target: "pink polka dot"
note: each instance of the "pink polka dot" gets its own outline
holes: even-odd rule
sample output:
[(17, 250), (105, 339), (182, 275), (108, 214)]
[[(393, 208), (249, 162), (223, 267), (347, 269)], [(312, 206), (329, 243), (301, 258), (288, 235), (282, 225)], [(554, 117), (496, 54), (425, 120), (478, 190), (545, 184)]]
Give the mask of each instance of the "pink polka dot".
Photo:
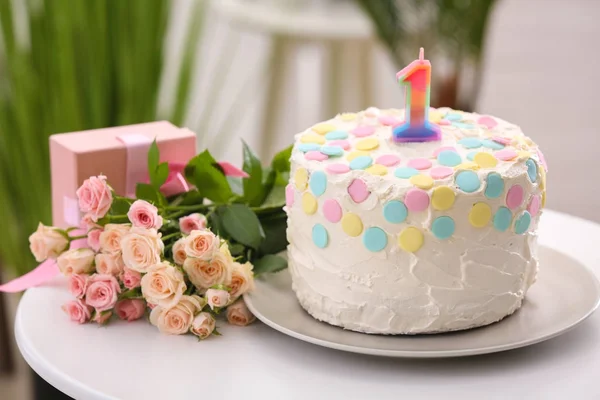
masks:
[(544, 156), (541, 150), (537, 149), (537, 153), (541, 163), (544, 168), (544, 169), (547, 173), (548, 170), (548, 167)]
[(294, 196), (295, 192), (292, 184), (288, 184), (286, 187), (285, 193), (286, 203), (287, 206), (290, 207), (293, 205), (294, 201)]
[(366, 183), (360, 179), (354, 179), (348, 187), (348, 192), (353, 201), (357, 203), (361, 203), (367, 199), (370, 193), (367, 188)]
[(418, 170), (424, 170), (429, 168), (432, 166), (432, 162), (430, 160), (423, 158), (416, 158), (408, 161), (408, 167), (414, 168)]
[(379, 118), (379, 122), (383, 125), (390, 126), (394, 126), (399, 124), (403, 121), (401, 121), (396, 118), (392, 116), (382, 116), (380, 117)]
[(508, 145), (511, 143), (511, 139), (509, 138), (497, 136), (495, 136), (491, 138), (493, 141), (504, 145)]
[(345, 140), (336, 140), (326, 143), (330, 146), (337, 146), (341, 147), (345, 150), (349, 150), (351, 147), (349, 141)]
[(443, 166), (439, 166), (441, 167), (435, 167), (430, 170), (430, 176), (434, 179), (443, 179), (449, 176), (453, 175), (454, 171), (452, 168)]
[(506, 198), (506, 203), (509, 209), (513, 210), (519, 207), (523, 203), (524, 197), (524, 191), (523, 187), (517, 184), (518, 185), (514, 185), (508, 190)]
[(451, 125), (451, 122), (447, 120), (443, 119), (436, 123), (439, 125)]
[(384, 155), (380, 156), (376, 159), (375, 163), (378, 164), (388, 167), (394, 166), (401, 162), (400, 158), (394, 155), (388, 154), (389, 155)]
[(494, 153), (495, 157), (500, 160), (504, 161), (508, 161), (513, 159), (517, 157), (517, 153), (514, 150), (510, 149), (504, 149)]
[(323, 204), (323, 211), (325, 218), (329, 221), (334, 223), (339, 222), (342, 217), (342, 209), (340, 205), (337, 200), (331, 199), (327, 199)]
[(536, 216), (539, 211), (541, 203), (541, 200), (539, 195), (533, 195), (531, 199), (527, 208), (527, 209), (532, 216)]
[(456, 148), (451, 146), (444, 146), (438, 148), (433, 152), (433, 156), (436, 157), (438, 156), (440, 152), (448, 150), (451, 151), (457, 152)]
[(416, 188), (412, 188), (406, 194), (404, 203), (409, 211), (416, 212), (420, 212), (426, 210), (429, 206), (430, 199), (428, 194), (424, 191)]
[(371, 126), (360, 126), (351, 131), (351, 133), (358, 137), (363, 137), (371, 135), (375, 132), (375, 127)]
[(323, 161), (328, 159), (328, 157), (327, 155), (322, 153), (319, 151), (310, 151), (306, 153), (305, 154), (305, 158), (308, 160)]
[(497, 122), (495, 119), (489, 116), (482, 116), (477, 120), (478, 124), (484, 125), (485, 126), (490, 129), (494, 128), (498, 123)]
[(348, 165), (344, 164), (330, 164), (325, 167), (326, 171), (332, 174), (342, 174), (347, 172), (350, 171), (350, 167)]

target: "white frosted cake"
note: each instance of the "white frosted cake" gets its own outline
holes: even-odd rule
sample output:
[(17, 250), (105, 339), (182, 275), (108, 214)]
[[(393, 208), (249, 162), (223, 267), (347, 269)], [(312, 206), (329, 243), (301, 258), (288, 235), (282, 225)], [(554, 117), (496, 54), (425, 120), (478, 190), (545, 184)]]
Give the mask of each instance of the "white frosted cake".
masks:
[(291, 179), (286, 191), (288, 220), (289, 264), (294, 290), (302, 307), (316, 319), (354, 331), (382, 334), (406, 334), (433, 333), (467, 329), (496, 322), (516, 311), (521, 305), (529, 287), (534, 283), (538, 267), (536, 227), (545, 201), (546, 163), (540, 150), (517, 126), (497, 118), (447, 109), (430, 109), (429, 120), (441, 128), (441, 141), (398, 143), (392, 140), (392, 127), (404, 121), (404, 110), (371, 108), (363, 112), (341, 114), (332, 119), (316, 125), (297, 135), (292, 155)]

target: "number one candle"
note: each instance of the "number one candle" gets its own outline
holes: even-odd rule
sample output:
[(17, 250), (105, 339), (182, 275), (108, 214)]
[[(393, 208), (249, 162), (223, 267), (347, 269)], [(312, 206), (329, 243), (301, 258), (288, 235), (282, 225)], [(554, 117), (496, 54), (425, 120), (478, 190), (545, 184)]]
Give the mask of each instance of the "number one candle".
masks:
[(395, 142), (421, 142), (441, 140), (441, 132), (438, 126), (429, 122), (428, 116), (430, 104), (431, 65), (429, 61), (424, 59), (424, 51), (421, 47), (419, 55), (419, 59), (414, 61), (397, 73), (396, 77), (400, 83), (406, 86), (405, 122), (397, 126), (393, 130), (393, 137)]

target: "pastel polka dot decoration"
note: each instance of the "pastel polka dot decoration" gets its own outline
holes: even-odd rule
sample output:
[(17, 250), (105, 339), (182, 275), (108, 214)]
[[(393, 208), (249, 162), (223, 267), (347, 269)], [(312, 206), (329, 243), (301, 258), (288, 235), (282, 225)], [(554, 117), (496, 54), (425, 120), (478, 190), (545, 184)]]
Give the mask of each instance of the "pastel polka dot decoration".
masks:
[(524, 190), (522, 186), (517, 184), (512, 186), (508, 191), (506, 197), (506, 204), (510, 210), (514, 210), (518, 208), (523, 203), (524, 197)]
[(387, 126), (394, 126), (399, 124), (403, 121), (401, 121), (396, 118), (392, 116), (380, 116), (379, 119), (379, 121), (382, 125)]
[(482, 228), (486, 226), (490, 221), (492, 214), (491, 207), (487, 203), (479, 202), (474, 204), (469, 214), (469, 221), (472, 226), (478, 228)]
[(420, 189), (410, 189), (406, 194), (404, 202), (408, 210), (414, 212), (418, 212), (425, 211), (429, 206), (430, 201), (428, 193)]
[(518, 156), (517, 152), (511, 149), (505, 149), (494, 153), (494, 155), (498, 160), (505, 161), (509, 161), (514, 159)]
[(444, 166), (453, 167), (459, 165), (462, 161), (461, 157), (460, 156), (457, 152), (449, 150), (443, 150), (445, 151), (441, 151), (437, 156), (437, 159), (438, 163)]
[(477, 138), (467, 137), (469, 138), (464, 138), (458, 141), (458, 143), (468, 149), (472, 149), (481, 147), (482, 145), (481, 140)]
[(349, 153), (348, 153), (345, 158), (349, 161), (352, 161), (357, 158), (363, 156), (369, 156), (369, 152), (361, 151), (353, 151)]
[(309, 186), (312, 192), (316, 196), (320, 196), (324, 194), (326, 190), (327, 186), (327, 178), (326, 174), (322, 171), (314, 171), (311, 175), (309, 182)]
[(387, 235), (381, 228), (377, 227), (369, 227), (364, 233), (363, 238), (363, 242), (365, 246), (369, 251), (376, 252), (383, 250), (387, 245)]
[(319, 144), (311, 143), (302, 143), (297, 146), (299, 150), (305, 153), (311, 151), (316, 151), (320, 150), (321, 146)]
[(454, 192), (450, 187), (445, 186), (441, 186), (434, 189), (431, 199), (431, 203), (434, 209), (440, 211), (444, 211), (450, 209), (453, 205), (455, 201), (456, 196)]
[(507, 208), (502, 206), (497, 210), (493, 220), (493, 224), (495, 229), (501, 232), (506, 231), (510, 226), (512, 219), (512, 215), (511, 211)]
[(407, 179), (411, 178), (411, 177), (419, 174), (419, 171), (414, 168), (406, 167), (401, 167), (396, 169), (394, 173), (396, 177), (403, 179)]
[(321, 153), (322, 153), (328, 156), (335, 157), (339, 157), (343, 155), (344, 154), (344, 150), (342, 147), (338, 146), (325, 145), (320, 148)]
[(350, 167), (348, 165), (344, 164), (330, 164), (325, 167), (326, 171), (331, 174), (342, 174), (346, 173), (350, 171)]
[(456, 148), (451, 146), (445, 146), (437, 148), (433, 151), (432, 155), (437, 158), (439, 154), (443, 151), (450, 151), (457, 152)]
[(453, 235), (455, 228), (455, 222), (451, 217), (447, 216), (440, 216), (433, 221), (431, 229), (435, 237), (439, 239), (447, 239)]
[(534, 217), (538, 214), (541, 204), (541, 199), (540, 195), (533, 195), (531, 198), (527, 207), (528, 212), (530, 213), (532, 217)]
[(326, 141), (324, 137), (314, 134), (306, 134), (301, 137), (300, 140), (301, 143), (311, 143), (318, 144), (320, 145), (325, 144)]
[(340, 147), (346, 151), (350, 150), (351, 146), (349, 141), (345, 140), (335, 140), (327, 143), (330, 146), (336, 146)]
[(414, 176), (410, 178), (410, 182), (415, 186), (419, 188), (427, 190), (432, 188), (434, 184), (433, 178), (427, 175), (420, 174)]
[(390, 154), (379, 156), (375, 161), (376, 163), (387, 167), (391, 167), (397, 165), (401, 161), (399, 157), (395, 155)]
[(366, 138), (356, 142), (355, 147), (357, 150), (366, 151), (373, 150), (379, 147), (379, 140), (375, 138)]
[(493, 117), (487, 116), (481, 116), (477, 121), (478, 124), (486, 126), (489, 129), (491, 129), (497, 126), (497, 122)]
[(476, 172), (465, 170), (467, 171), (461, 171), (456, 175), (456, 179), (455, 181), (458, 188), (464, 192), (468, 193), (472, 193), (478, 190), (481, 184), (478, 176)]
[(360, 156), (353, 159), (350, 163), (350, 168), (354, 170), (362, 170), (367, 168), (371, 166), (373, 162), (373, 159), (369, 156)]
[(319, 151), (310, 151), (306, 153), (305, 154), (305, 158), (308, 160), (319, 161), (323, 161), (329, 158), (328, 157), (327, 155)]
[(400, 247), (404, 250), (408, 252), (413, 253), (417, 251), (422, 247), (424, 240), (424, 236), (422, 232), (418, 229), (414, 227), (408, 227), (401, 231), (398, 237), (398, 243)]
[(534, 184), (537, 180), (538, 170), (536, 162), (532, 159), (528, 159), (526, 162), (527, 169), (527, 173), (530, 181)]
[(389, 222), (394, 224), (398, 224), (404, 222), (408, 214), (407, 207), (401, 201), (395, 200), (391, 200), (384, 205), (383, 210), (383, 214), (385, 219)]
[(317, 247), (322, 248), (323, 248), (327, 247), (329, 240), (328, 234), (326, 229), (323, 225), (319, 224), (315, 224), (313, 227), (312, 232), (312, 238), (313, 242)]
[(294, 198), (295, 194), (294, 187), (290, 184), (288, 184), (285, 190), (286, 206), (289, 207), (293, 206), (294, 202)]
[(329, 222), (336, 223), (340, 221), (342, 217), (343, 212), (341, 207), (338, 201), (334, 199), (326, 199), (323, 204), (323, 213), (325, 217)]
[(494, 168), (497, 164), (497, 160), (494, 156), (489, 153), (481, 152), (478, 153), (474, 155), (474, 162), (478, 164), (481, 168)]
[(305, 213), (309, 215), (313, 214), (317, 211), (318, 205), (316, 198), (310, 193), (309, 192), (305, 192), (302, 196), (302, 208)]
[(294, 178), (295, 185), (298, 190), (302, 191), (306, 189), (308, 184), (308, 171), (304, 168), (298, 168), (295, 173)]
[(407, 166), (418, 170), (423, 170), (431, 168), (432, 164), (433, 163), (429, 160), (425, 158), (415, 158), (408, 161)]
[(452, 168), (448, 167), (433, 167), (429, 172), (430, 176), (434, 179), (438, 180), (446, 178), (454, 174), (454, 170)]
[(372, 175), (383, 176), (387, 174), (388, 170), (385, 166), (377, 164), (375, 164), (365, 170), (367, 171), (366, 172)]
[(363, 225), (362, 221), (359, 216), (353, 213), (347, 213), (342, 216), (341, 222), (343, 231), (348, 235), (352, 237), (357, 237), (362, 233), (363, 229)]
[(357, 137), (364, 137), (372, 135), (375, 131), (375, 127), (371, 126), (360, 126), (351, 131), (352, 134)]
[(524, 234), (529, 228), (531, 221), (531, 216), (529, 212), (527, 211), (523, 211), (521, 215), (515, 220), (515, 233), (520, 234)]
[(312, 130), (321, 135), (325, 135), (327, 133), (336, 129), (334, 125), (326, 123), (322, 123), (317, 125), (313, 126)]
[(367, 199), (370, 193), (369, 192), (366, 184), (363, 180), (359, 179), (354, 179), (348, 187), (347, 191), (352, 199), (356, 203), (361, 203)]
[(335, 140), (344, 139), (348, 138), (348, 132), (344, 130), (337, 130), (329, 132), (324, 136), (328, 140)]
[(498, 142), (493, 140), (487, 139), (483, 139), (481, 142), (484, 147), (495, 150), (499, 150), (504, 148), (505, 147), (504, 144)]
[(499, 197), (503, 194), (504, 190), (504, 181), (499, 173), (492, 172), (487, 175), (486, 180), (486, 186), (484, 194), (487, 198), (494, 199)]

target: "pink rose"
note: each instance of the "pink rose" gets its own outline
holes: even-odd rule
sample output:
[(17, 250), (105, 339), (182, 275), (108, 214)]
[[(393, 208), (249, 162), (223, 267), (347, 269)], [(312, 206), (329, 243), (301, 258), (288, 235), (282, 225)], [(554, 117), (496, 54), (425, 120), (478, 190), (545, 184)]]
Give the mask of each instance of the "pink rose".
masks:
[(200, 312), (194, 319), (191, 327), (190, 332), (202, 339), (209, 337), (214, 330), (216, 322), (213, 316), (209, 313), (205, 312)]
[(236, 302), (227, 308), (227, 319), (229, 323), (234, 325), (241, 326), (245, 326), (251, 323), (255, 320), (255, 316), (250, 312), (242, 298)]
[(104, 231), (101, 229), (93, 229), (87, 233), (87, 242), (88, 246), (96, 252), (100, 251), (100, 234)]
[(139, 319), (143, 316), (146, 308), (144, 300), (140, 299), (125, 299), (118, 302), (115, 307), (115, 312), (120, 318), (129, 322)]
[(82, 298), (86, 292), (88, 280), (88, 276), (83, 274), (73, 274), (69, 276), (68, 284), (70, 292), (74, 297), (78, 298)]
[(103, 312), (96, 312), (93, 321), (101, 325), (105, 325), (108, 321), (112, 316), (112, 311), (105, 311)]
[(129, 268), (125, 267), (123, 270), (123, 275), (122, 273), (121, 279), (124, 285), (127, 289), (132, 289), (140, 286), (141, 280), (141, 274), (138, 272)]
[(193, 230), (186, 239), (185, 251), (188, 257), (200, 259), (206, 261), (210, 261), (219, 249), (219, 238), (212, 232), (208, 230)]
[(127, 215), (128, 217), (134, 227), (149, 229), (153, 228), (158, 229), (162, 226), (163, 222), (162, 217), (158, 215), (158, 211), (156, 207), (148, 202), (143, 200), (137, 200), (131, 205)]
[(112, 194), (111, 189), (107, 184), (105, 176), (99, 175), (101, 176), (93, 176), (85, 180), (80, 188), (78, 188), (76, 192), (79, 202), (79, 207), (82, 212), (89, 213), (91, 220), (95, 222), (106, 215), (112, 204)]
[(121, 274), (124, 269), (124, 263), (122, 258), (120, 254), (110, 254), (100, 253), (95, 255), (95, 259), (96, 273), (103, 275), (110, 275), (117, 276)]
[(186, 216), (179, 219), (179, 224), (181, 232), (185, 234), (190, 234), (194, 230), (204, 230), (207, 225), (207, 220), (205, 216), (199, 213), (195, 213)]
[(36, 231), (29, 236), (30, 250), (38, 262), (42, 262), (48, 258), (56, 258), (69, 247), (69, 240), (62, 234), (60, 229), (49, 226), (45, 226), (40, 222)]
[(181, 238), (175, 242), (172, 248), (172, 252), (173, 258), (174, 263), (178, 265), (183, 265), (187, 256), (185, 250), (185, 248), (186, 238)]
[(116, 303), (120, 292), (120, 287), (115, 277), (111, 275), (101, 275), (95, 274), (90, 278), (86, 292), (86, 301), (88, 305), (94, 307), (98, 313), (100, 312), (112, 309)]
[(87, 232), (95, 228), (101, 228), (96, 222), (92, 220), (92, 218), (91, 214), (85, 214), (82, 218), (80, 222), (80, 228), (85, 231)]
[(82, 324), (90, 320), (92, 308), (88, 306), (78, 299), (79, 300), (74, 300), (67, 303), (62, 306), (63, 311), (67, 313), (71, 321)]
[(225, 306), (229, 303), (230, 299), (230, 295), (227, 290), (217, 289), (208, 289), (205, 296), (211, 309), (215, 310), (214, 309), (215, 307), (220, 308)]

